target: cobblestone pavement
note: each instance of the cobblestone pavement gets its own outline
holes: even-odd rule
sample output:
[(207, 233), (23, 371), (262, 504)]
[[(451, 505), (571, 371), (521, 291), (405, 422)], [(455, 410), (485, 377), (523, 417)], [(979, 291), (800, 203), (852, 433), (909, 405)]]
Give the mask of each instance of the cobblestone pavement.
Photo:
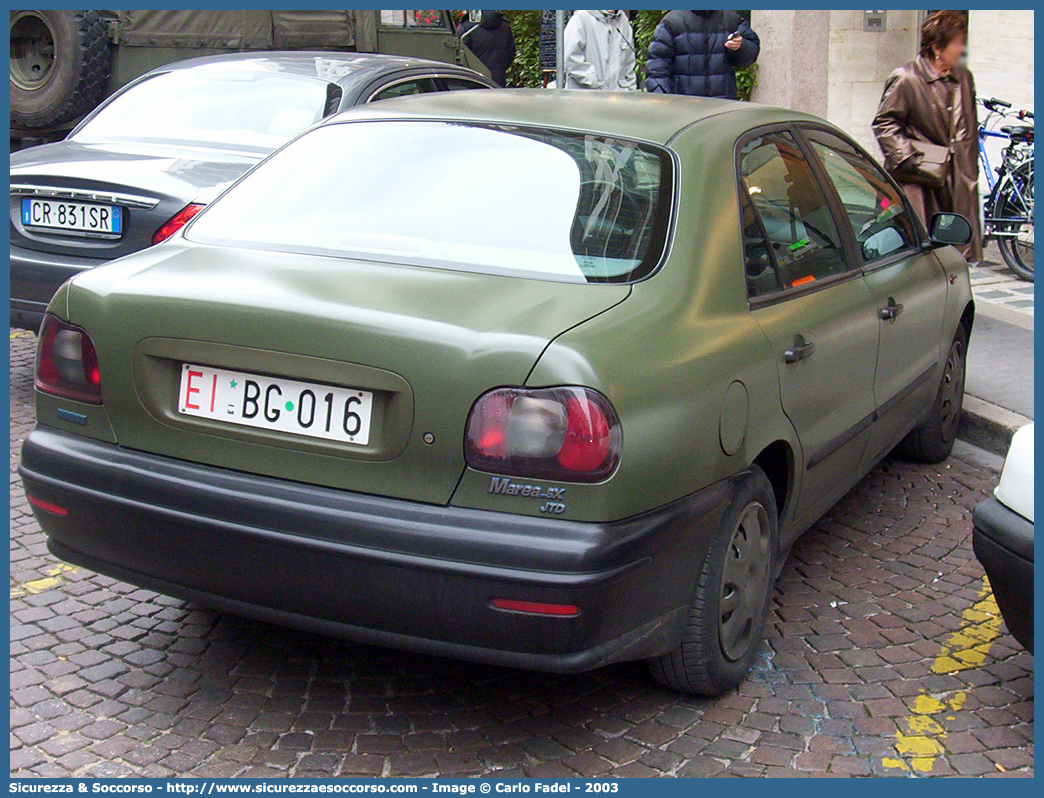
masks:
[(493, 775), (498, 776), (1033, 775), (1033, 660), (1005, 631), (970, 546), (970, 511), (994, 483), (996, 474), (953, 460), (937, 468), (884, 462), (797, 544), (778, 583), (768, 634), (758, 666), (737, 692), (707, 701), (657, 689), (639, 664), (618, 665), (580, 676), (562, 677), (475, 665), (354, 645), (216, 613), (64, 565), (49, 555), (15, 474), (20, 442), (33, 423), (30, 394), (33, 339), (12, 331), (11, 759), (14, 775), (155, 776)]
[(991, 242), (986, 246), (985, 259), (979, 265), (971, 268), (971, 279), (973, 294), (976, 300), (997, 304), (1033, 317), (1034, 313), (1034, 283), (1021, 280), (1005, 265), (995, 242)]

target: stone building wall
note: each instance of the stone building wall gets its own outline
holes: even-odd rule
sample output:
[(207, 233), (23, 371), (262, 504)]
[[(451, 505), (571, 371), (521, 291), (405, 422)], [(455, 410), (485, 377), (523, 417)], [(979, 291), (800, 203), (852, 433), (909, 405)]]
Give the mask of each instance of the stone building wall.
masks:
[[(763, 11), (754, 10), (751, 22), (763, 42), (757, 83), (753, 97), (754, 101), (799, 109), (823, 116), (843, 129), (875, 155), (880, 155), (870, 127), (886, 78), (894, 68), (916, 57), (919, 45), (919, 28), (925, 12), (914, 10), (888, 10), (884, 32), (871, 32), (863, 30), (863, 10)], [(979, 96), (997, 96), (1012, 101), (1018, 107), (1033, 108), (1034, 63), (1034, 11), (972, 10), (969, 17), (969, 66), (975, 74)]]
[(993, 11), (971, 10), (969, 22), (969, 66), (974, 73), (978, 96), (994, 96), (1011, 101), (1018, 107), (1033, 109), (1034, 95), (1034, 10), (999, 10)]

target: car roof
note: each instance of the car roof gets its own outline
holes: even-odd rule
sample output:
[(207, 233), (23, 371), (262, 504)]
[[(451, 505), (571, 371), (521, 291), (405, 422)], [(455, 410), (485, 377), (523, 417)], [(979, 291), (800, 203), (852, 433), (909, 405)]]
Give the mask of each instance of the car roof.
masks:
[(569, 129), (665, 144), (681, 131), (696, 122), (716, 117), (742, 115), (750, 117), (752, 127), (767, 117), (776, 122), (783, 116), (789, 119), (821, 120), (799, 112), (784, 111), (748, 102), (636, 92), (611, 92), (583, 90), (496, 89), (485, 91), (465, 91), (425, 94), (387, 100), (375, 105), (347, 110), (328, 119), (325, 124), (364, 119), (443, 119), (489, 122)]
[(374, 78), (386, 74), (412, 70), (429, 70), (476, 75), (475, 71), (457, 65), (425, 59), (374, 53), (352, 53), (340, 51), (256, 51), (200, 57), (171, 63), (154, 70), (149, 74), (154, 74), (189, 69), (218, 67), (223, 65), (232, 69), (285, 74), (337, 83), (357, 80), (363, 77)]

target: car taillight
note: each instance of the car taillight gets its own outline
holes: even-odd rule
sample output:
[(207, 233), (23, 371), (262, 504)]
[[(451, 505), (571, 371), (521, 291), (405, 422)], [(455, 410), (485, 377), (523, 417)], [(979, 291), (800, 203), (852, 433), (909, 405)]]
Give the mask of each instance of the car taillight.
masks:
[(152, 245), (158, 244), (172, 236), (179, 230), (199, 212), (205, 207), (198, 204), (189, 204), (172, 217), (155, 232), (152, 239)]
[(474, 404), (468, 419), (465, 441), (466, 462), (471, 468), (500, 474), (580, 482), (599, 482), (611, 474), (619, 459), (621, 444), (620, 424), (608, 400), (593, 390), (579, 387), (561, 387), (543, 389), (499, 388), (482, 395)]
[(40, 391), (76, 401), (97, 404), (102, 402), (99, 367), (95, 348), (89, 336), (84, 330), (67, 323), (48, 313), (45, 317), (40, 331), (36, 365), (35, 387)]

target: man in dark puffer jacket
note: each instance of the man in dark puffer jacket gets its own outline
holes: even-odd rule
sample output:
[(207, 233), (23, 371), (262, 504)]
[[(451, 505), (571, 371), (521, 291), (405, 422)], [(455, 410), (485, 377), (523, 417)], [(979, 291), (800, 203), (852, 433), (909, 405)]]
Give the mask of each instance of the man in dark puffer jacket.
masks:
[(476, 24), (466, 19), (458, 26), (457, 33), (463, 42), (489, 70), (493, 80), (501, 87), (506, 86), (507, 72), (515, 57), (516, 50), (513, 34), (509, 24), (498, 10), (482, 10), (480, 23)]
[[(749, 66), (756, 61), (760, 50), (760, 40), (745, 19), (733, 11), (712, 10), (708, 11), (675, 10), (669, 12), (658, 25), (648, 52), (646, 90), (650, 92), (733, 99), (738, 99), (735, 70)], [(735, 32), (741, 35), (730, 39)]]

